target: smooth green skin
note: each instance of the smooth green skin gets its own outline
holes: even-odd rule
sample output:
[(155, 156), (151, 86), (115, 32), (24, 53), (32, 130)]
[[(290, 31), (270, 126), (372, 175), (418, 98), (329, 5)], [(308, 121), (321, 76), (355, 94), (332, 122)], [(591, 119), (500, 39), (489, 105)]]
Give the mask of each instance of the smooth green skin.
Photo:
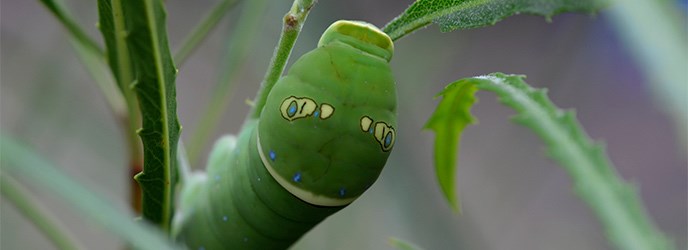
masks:
[[(322, 46), (302, 56), (293, 66), (287, 75), (281, 79), (270, 92), (266, 106), (261, 114), (260, 137), (264, 154), (269, 155), (272, 150), (276, 156), (272, 166), (283, 177), (298, 187), (326, 197), (341, 198), (358, 197), (377, 179), (391, 151), (382, 151), (380, 145), (371, 134), (361, 131), (360, 119), (364, 116), (368, 116), (376, 122), (383, 121), (396, 129), (396, 92), (395, 85), (388, 62), (381, 58), (340, 43), (331, 43)], [(283, 100), (291, 96), (308, 97), (319, 104), (324, 103), (332, 105), (335, 109), (332, 116), (324, 120), (316, 117), (308, 117), (289, 121), (283, 118), (279, 108)], [(301, 173), (300, 183), (293, 181), (294, 174)], [(345, 195), (340, 195), (341, 188), (345, 188)]]
[(343, 207), (320, 207), (301, 201), (279, 185), (270, 175), (262, 164), (256, 149), (256, 129), (257, 121), (248, 124), (240, 135), (235, 149), (228, 141), (229, 138), (221, 138), (216, 144), (209, 160), (207, 178), (196, 178), (183, 190), (179, 208), (180, 212), (175, 219), (175, 237), (186, 244), (191, 249), (285, 249), (323, 219), (342, 208)]
[[(259, 134), (264, 155), (274, 151), (276, 156), (270, 164), (283, 178), (291, 180), (296, 170), (301, 172), (301, 180), (294, 185), (309, 191), (334, 198), (356, 198), (376, 180), (391, 150), (384, 151), (373, 135), (361, 130), (361, 117), (366, 116), (396, 128), (396, 92), (388, 61), (391, 56), (391, 45), (383, 50), (390, 53), (386, 58), (360, 49), (338, 39), (331, 39), (298, 60), (287, 75), (280, 80), (271, 91), (259, 121), (247, 121), (238, 138), (224, 137), (217, 142), (210, 156), (207, 175), (198, 174), (189, 179), (182, 192), (173, 230), (174, 237), (192, 249), (285, 249), (325, 218), (346, 206), (318, 206), (298, 198), (276, 181), (266, 168), (259, 154), (258, 142)], [(331, 116), (325, 119), (311, 116), (289, 121), (283, 117), (280, 108), (284, 99), (291, 96), (310, 98), (319, 105), (326, 103), (335, 108)], [(341, 187), (346, 187), (346, 193), (341, 196)]]

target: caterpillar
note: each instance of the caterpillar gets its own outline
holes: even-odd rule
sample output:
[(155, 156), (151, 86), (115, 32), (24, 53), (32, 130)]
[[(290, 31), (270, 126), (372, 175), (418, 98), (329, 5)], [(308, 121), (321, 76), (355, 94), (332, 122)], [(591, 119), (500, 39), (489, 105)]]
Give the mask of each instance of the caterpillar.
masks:
[(206, 174), (194, 176), (182, 190), (177, 213), (174, 218), (173, 236), (191, 249), (285, 249), (318, 223), (352, 202), (374, 183), (386, 162), (396, 140), (396, 88), (389, 64), (394, 50), (392, 41), (386, 34), (371, 24), (358, 21), (336, 21), (323, 33), (316, 48), (300, 57), (269, 93), (267, 101), (258, 120), (248, 120), (237, 137), (225, 136), (217, 141), (210, 155)]

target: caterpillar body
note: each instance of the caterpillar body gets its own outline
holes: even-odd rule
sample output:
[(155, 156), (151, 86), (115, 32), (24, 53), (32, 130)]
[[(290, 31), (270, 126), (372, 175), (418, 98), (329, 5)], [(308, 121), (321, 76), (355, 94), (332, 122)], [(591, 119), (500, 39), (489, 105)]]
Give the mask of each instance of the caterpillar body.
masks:
[(207, 174), (194, 177), (182, 191), (180, 202), (173, 229), (175, 237), (192, 249), (285, 249), (322, 220), (351, 203), (375, 182), (386, 162), (396, 139), (396, 87), (389, 65), (393, 52), (393, 43), (389, 37), (373, 25), (357, 21), (337, 21), (324, 32), (317, 47), (297, 60), (286, 75), (279, 80), (271, 91), (259, 119), (248, 121), (237, 138), (224, 136), (217, 142), (209, 159)]

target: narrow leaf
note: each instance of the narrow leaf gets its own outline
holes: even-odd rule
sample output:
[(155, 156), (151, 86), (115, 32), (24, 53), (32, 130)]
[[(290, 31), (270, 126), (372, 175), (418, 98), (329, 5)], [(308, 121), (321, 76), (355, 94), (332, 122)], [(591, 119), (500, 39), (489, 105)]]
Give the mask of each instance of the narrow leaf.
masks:
[(212, 29), (217, 26), (219, 22), (231, 8), (237, 4), (238, 0), (222, 0), (217, 3), (198, 25), (192, 30), (184, 40), (180, 49), (175, 53), (174, 60), (181, 66), (188, 57), (207, 36)]
[(451, 84), (444, 90), (438, 94), (442, 99), (436, 110), (429, 119), (425, 126), (426, 129), (430, 129), (435, 132), (435, 152), (434, 157), (436, 174), (440, 187), (449, 203), (454, 210), (460, 212), (461, 210), (459, 199), (457, 198), (456, 191), (455, 179), (458, 144), (462, 131), (466, 126), (475, 122), (469, 110), (475, 101), (474, 94), (477, 90), (474, 85), (462, 83), (464, 84)]
[(521, 13), (545, 16), (549, 20), (554, 14), (569, 12), (594, 13), (606, 5), (607, 0), (418, 0), (400, 15), (387, 24), (383, 29), (394, 41), (418, 29), (426, 26), (433, 22), (439, 25), (442, 32), (447, 32), (459, 29), (468, 29), (491, 25), (507, 17)]
[(392, 237), (390, 237), (388, 241), (389, 244), (396, 249), (403, 250), (421, 250), (423, 249), (414, 244), (407, 242), (407, 241)]
[(103, 36), (106, 46), (106, 53), (110, 69), (115, 78), (117, 85), (126, 104), (126, 113), (120, 119), (127, 119), (127, 140), (132, 164), (140, 166), (142, 161), (140, 140), (136, 137), (136, 131), (139, 127), (141, 123), (140, 113), (137, 109), (138, 105), (132, 86), (134, 79), (134, 72), (132, 59), (130, 53), (131, 53), (126, 40), (127, 35), (126, 22), (123, 15), (122, 0), (98, 0), (99, 24), (99, 28)]
[(13, 204), (19, 212), (35, 225), (57, 248), (65, 250), (80, 249), (78, 242), (68, 233), (65, 227), (60, 225), (53, 212), (46, 209), (46, 206), (30, 195), (30, 191), (13, 178), (6, 173), (0, 172), (0, 192), (5, 200)]
[(127, 45), (131, 53), (135, 78), (134, 88), (137, 95), (142, 116), (143, 128), (139, 131), (144, 147), (144, 170), (135, 177), (140, 184), (143, 192), (143, 217), (148, 220), (168, 231), (172, 214), (173, 192), (176, 179), (176, 157), (180, 128), (176, 113), (176, 103), (175, 82), (176, 72), (169, 50), (167, 39), (165, 19), (166, 14), (161, 0), (123, 0), (122, 4), (127, 36)]
[(266, 0), (252, 0), (245, 3), (241, 11), (242, 13), (237, 21), (237, 25), (230, 35), (227, 44), (226, 52), (219, 66), (223, 69), (220, 73), (212, 92), (212, 96), (207, 105), (203, 110), (202, 115), (195, 130), (192, 133), (191, 140), (189, 144), (189, 160), (196, 163), (202, 150), (217, 128), (218, 123), (226, 112), (230, 100), (234, 89), (237, 83), (235, 79), (253, 49), (257, 35), (263, 22), (261, 20), (265, 15), (265, 10), (268, 5)]
[[(517, 111), (516, 122), (533, 130), (547, 144), (549, 156), (559, 163), (568, 173), (573, 181), (575, 190), (579, 196), (596, 214), (604, 226), (610, 241), (620, 249), (632, 250), (653, 249), (673, 249), (672, 245), (652, 223), (645, 211), (633, 186), (623, 181), (617, 173), (606, 155), (601, 144), (593, 142), (581, 128), (572, 111), (561, 111), (547, 98), (545, 90), (533, 89), (524, 82), (522, 76), (497, 74), (487, 76), (463, 79), (449, 85), (442, 95), (447, 99), (453, 92), (460, 91), (468, 85), (496, 93), (499, 97), (501, 102)], [(452, 115), (463, 117), (470, 116), (468, 109), (456, 109), (457, 113)], [(446, 149), (437, 148), (435, 152), (442, 152)]]
[(0, 136), (0, 148), (2, 175), (8, 175), (36, 187), (41, 191), (50, 193), (65, 200), (67, 204), (71, 205), (79, 215), (84, 216), (94, 222), (99, 224), (105, 229), (120, 237), (137, 249), (172, 249), (176, 247), (159, 231), (144, 222), (134, 222), (129, 216), (118, 210), (113, 205), (102, 199), (100, 195), (92, 193), (89, 189), (75, 182), (33, 151), (12, 139), (4, 136)]
[(106, 50), (108, 62), (117, 81), (122, 93), (131, 92), (129, 86), (133, 81), (133, 74), (132, 63), (130, 57), (130, 52), (126, 43), (126, 29), (121, 0), (98, 0), (99, 24), (99, 28), (103, 36), (106, 46)]
[(677, 132), (682, 135), (684, 146), (687, 142), (688, 122), (688, 75), (685, 70), (688, 65), (688, 30), (686, 26), (686, 8), (678, 6), (680, 1), (615, 0), (614, 0), (616, 4), (610, 9), (609, 14), (610, 19), (625, 46), (638, 64), (638, 69), (643, 71), (655, 95), (656, 101), (662, 105), (666, 112), (674, 117), (678, 128)]
[(78, 43), (87, 48), (93, 53), (103, 55), (102, 50), (98, 44), (87, 35), (83, 30), (74, 20), (67, 12), (64, 7), (54, 0), (40, 0), (41, 3), (63, 24), (69, 33)]

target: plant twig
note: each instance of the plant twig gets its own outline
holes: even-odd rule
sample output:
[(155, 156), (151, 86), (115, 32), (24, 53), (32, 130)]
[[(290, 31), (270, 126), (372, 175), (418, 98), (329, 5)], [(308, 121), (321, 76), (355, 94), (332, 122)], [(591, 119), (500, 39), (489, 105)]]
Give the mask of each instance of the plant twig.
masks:
[(141, 196), (141, 190), (138, 184), (133, 178), (136, 174), (142, 171), (143, 159), (142, 145), (137, 135), (137, 131), (141, 126), (141, 116), (138, 110), (138, 103), (131, 87), (134, 80), (133, 65), (130, 54), (131, 53), (126, 41), (127, 33), (123, 12), (123, 8), (121, 0), (99, 0), (98, 4), (100, 29), (106, 45), (106, 52), (110, 68), (119, 88), (120, 94), (124, 101), (125, 110), (121, 114), (117, 115), (117, 119), (124, 132), (129, 152), (129, 163), (128, 167), (131, 177), (129, 185), (131, 190), (130, 199), (130, 203), (133, 210), (139, 213), (142, 211)]
[[(234, 0), (222, 0), (214, 6), (201, 22), (194, 28), (184, 40), (180, 49), (175, 53), (174, 60), (177, 66), (180, 67), (185, 62), (188, 57), (207, 36), (210, 31), (215, 27), (224, 16), (238, 1)], [(248, 1), (249, 3), (254, 1)]]
[(260, 28), (262, 18), (267, 5), (267, 0), (251, 0), (246, 3), (245, 9), (242, 9), (242, 14), (238, 21), (238, 25), (232, 33), (228, 42), (228, 48), (223, 60), (221, 73), (214, 88), (211, 100), (205, 108), (197, 127), (191, 137), (188, 154), (191, 163), (196, 163), (202, 150), (212, 134), (215, 130), (222, 115), (227, 108), (232, 92), (233, 88), (236, 84), (235, 77), (249, 53), (251, 47)]
[(51, 0), (40, 0), (41, 3), (62, 23), (71, 35), (75, 38), (77, 42), (85, 47), (92, 53), (98, 54), (102, 57), (103, 53), (103, 49), (92, 39), (87, 35), (68, 13), (63, 6), (60, 5), (57, 1)]
[(253, 109), (249, 115), (249, 119), (258, 119), (263, 108), (266, 103), (268, 94), (283, 72), (289, 57), (303, 25), (311, 9), (317, 1), (313, 0), (295, 0), (289, 12), (283, 17), (283, 26), (281, 36), (272, 58), (268, 69), (257, 95)]
[(4, 197), (16, 207), (18, 212), (22, 214), (38, 228), (47, 238), (53, 242), (58, 249), (80, 249), (77, 245), (73, 238), (66, 234), (66, 230), (64, 228), (60, 228), (58, 221), (48, 212), (41, 208), (42, 206), (34, 199), (32, 199), (31, 194), (18, 181), (4, 173), (0, 172), (0, 191)]

